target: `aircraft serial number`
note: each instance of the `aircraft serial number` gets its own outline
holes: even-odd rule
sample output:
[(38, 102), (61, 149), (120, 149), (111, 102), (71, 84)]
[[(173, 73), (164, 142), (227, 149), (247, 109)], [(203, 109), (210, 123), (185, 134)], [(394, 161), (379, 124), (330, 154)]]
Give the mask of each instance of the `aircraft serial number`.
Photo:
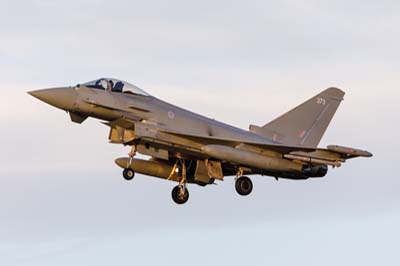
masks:
[(322, 98), (317, 98), (317, 104), (322, 105), (326, 105), (326, 99)]

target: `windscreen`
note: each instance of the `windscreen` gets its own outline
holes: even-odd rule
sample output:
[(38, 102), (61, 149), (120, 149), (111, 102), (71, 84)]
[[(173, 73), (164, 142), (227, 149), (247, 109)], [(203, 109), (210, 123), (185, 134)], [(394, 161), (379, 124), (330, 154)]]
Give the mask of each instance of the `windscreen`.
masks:
[(149, 96), (150, 95), (136, 86), (127, 82), (121, 80), (105, 78), (101, 78), (101, 79), (96, 80), (82, 84), (82, 85), (93, 89), (106, 90), (118, 93), (124, 93), (128, 94), (145, 96)]

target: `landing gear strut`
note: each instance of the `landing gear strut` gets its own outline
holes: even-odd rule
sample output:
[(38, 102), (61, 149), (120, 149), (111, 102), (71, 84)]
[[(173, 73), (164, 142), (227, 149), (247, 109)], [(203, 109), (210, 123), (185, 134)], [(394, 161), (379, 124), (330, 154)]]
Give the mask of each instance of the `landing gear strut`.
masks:
[(178, 186), (174, 187), (172, 191), (172, 198), (175, 203), (180, 205), (185, 203), (188, 201), (189, 197), (189, 192), (186, 186), (187, 182), (187, 170), (185, 160), (180, 159), (175, 165), (173, 169), (174, 172), (179, 162), (181, 165), (181, 171), (182, 176)]
[(136, 154), (136, 146), (134, 145), (132, 145), (131, 150), (128, 155), (129, 155), (130, 159), (129, 163), (128, 164), (126, 169), (124, 169), (123, 174), (124, 179), (128, 181), (132, 180), (134, 178), (135, 174), (135, 172), (130, 168), (131, 162), (133, 158)]

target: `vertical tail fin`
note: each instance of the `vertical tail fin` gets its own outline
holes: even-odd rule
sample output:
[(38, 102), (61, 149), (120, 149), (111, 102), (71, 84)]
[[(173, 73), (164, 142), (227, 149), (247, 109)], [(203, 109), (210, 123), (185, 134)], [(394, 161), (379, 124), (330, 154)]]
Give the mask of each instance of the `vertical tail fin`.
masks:
[(262, 127), (250, 126), (250, 130), (254, 133), (268, 137), (278, 142), (279, 142), (291, 145), (296, 145), (314, 147), (318, 145), (345, 95), (343, 91), (337, 88), (329, 88), (314, 97), (288, 112)]

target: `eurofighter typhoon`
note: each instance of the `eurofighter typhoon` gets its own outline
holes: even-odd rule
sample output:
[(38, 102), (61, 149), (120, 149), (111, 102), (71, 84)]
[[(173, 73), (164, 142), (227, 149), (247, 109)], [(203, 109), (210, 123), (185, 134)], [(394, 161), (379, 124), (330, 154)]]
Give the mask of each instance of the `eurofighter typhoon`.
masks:
[[(32, 91), (29, 94), (48, 104), (68, 112), (72, 121), (76, 123), (82, 123), (89, 117), (99, 119), (110, 128), (109, 142), (132, 146), (128, 157), (116, 158), (115, 163), (123, 169), (123, 177), (127, 180), (132, 180), (137, 173), (173, 181), (179, 184), (172, 189), (172, 200), (178, 204), (185, 204), (189, 198), (188, 183), (203, 186), (211, 185), (229, 176), (234, 176), (237, 194), (244, 196), (249, 195), (253, 189), (252, 181), (248, 176), (255, 175), (270, 176), (276, 178), (299, 180), (324, 177), (328, 172), (328, 166), (339, 167), (349, 159), (360, 157), (371, 157), (372, 153), (362, 150), (335, 145), (331, 145), (326, 148), (318, 148), (319, 143), (346, 93), (337, 88), (329, 88), (290, 111), (263, 126), (250, 125), (248, 131), (228, 125), (183, 109), (163, 101), (127, 82), (108, 78), (103, 78), (73, 87), (63, 87)], [(148, 160), (134, 158), (137, 153), (149, 156)]]

